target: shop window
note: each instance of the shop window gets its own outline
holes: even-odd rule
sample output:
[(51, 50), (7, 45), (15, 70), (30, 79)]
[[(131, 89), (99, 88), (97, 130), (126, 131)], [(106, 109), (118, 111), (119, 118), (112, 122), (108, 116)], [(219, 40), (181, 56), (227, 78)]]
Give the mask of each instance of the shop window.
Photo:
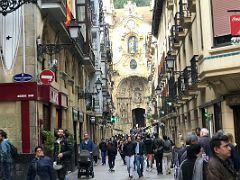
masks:
[(222, 129), (222, 115), (221, 106), (221, 102), (217, 102), (219, 103), (215, 103), (214, 106), (214, 114), (215, 132), (216, 132), (221, 129)]

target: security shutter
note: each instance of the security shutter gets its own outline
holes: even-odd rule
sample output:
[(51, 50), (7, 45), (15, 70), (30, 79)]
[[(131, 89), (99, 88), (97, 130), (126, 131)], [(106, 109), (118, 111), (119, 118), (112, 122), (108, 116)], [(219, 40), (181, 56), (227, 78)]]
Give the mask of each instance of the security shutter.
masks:
[[(230, 34), (230, 23), (229, 19), (230, 15), (235, 14), (231, 12), (228, 12), (228, 10), (235, 10), (240, 9), (240, 0), (212, 0), (212, 4), (213, 26), (214, 37), (217, 37), (226, 35)], [(239, 13), (236, 14), (240, 14), (240, 11)]]

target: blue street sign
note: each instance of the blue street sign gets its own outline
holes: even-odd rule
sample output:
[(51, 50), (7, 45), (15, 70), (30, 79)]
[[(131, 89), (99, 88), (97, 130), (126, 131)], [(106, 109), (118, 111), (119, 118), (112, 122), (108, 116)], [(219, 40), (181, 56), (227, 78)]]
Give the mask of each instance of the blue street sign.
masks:
[(17, 74), (13, 76), (13, 80), (16, 82), (28, 82), (32, 80), (33, 78), (33, 76), (29, 74), (23, 73), (19, 73), (21, 74)]

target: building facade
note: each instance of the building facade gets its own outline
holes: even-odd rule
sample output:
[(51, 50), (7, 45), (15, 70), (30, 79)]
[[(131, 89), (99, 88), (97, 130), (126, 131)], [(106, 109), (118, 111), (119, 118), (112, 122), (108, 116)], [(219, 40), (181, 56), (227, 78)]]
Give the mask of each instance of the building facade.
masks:
[(173, 138), (179, 145), (183, 143), (186, 132), (194, 130), (197, 127), (205, 127), (209, 129), (211, 135), (221, 129), (234, 135), (237, 143), (239, 143), (239, 112), (239, 68), (240, 64), (238, 60), (239, 56), (239, 46), (230, 44), (231, 38), (229, 18), (233, 13), (229, 12), (240, 5), (237, 1), (229, 1), (209, 0), (205, 1), (191, 0), (180, 0), (176, 1), (170, 0), (155, 1), (153, 16), (152, 33), (157, 39), (158, 45), (156, 49), (154, 57), (158, 57), (159, 64), (158, 71), (155, 75), (156, 82), (155, 87), (160, 86), (162, 92), (158, 96), (160, 108), (159, 110), (160, 120), (165, 126), (165, 133)]
[(112, 93), (113, 103), (114, 104), (112, 117), (114, 118), (114, 133), (129, 133), (129, 130), (134, 127), (145, 127), (148, 122), (146, 120), (146, 115), (148, 112), (151, 92), (152, 88), (149, 84), (148, 78), (149, 74), (146, 58), (146, 41), (147, 35), (151, 30), (151, 14), (150, 7), (138, 7), (129, 1), (124, 7), (123, 9), (111, 9), (113, 8), (111, 4), (106, 9), (107, 14), (106, 19), (108, 19), (110, 27), (110, 37), (112, 41), (113, 59), (113, 70), (111, 71), (113, 84), (113, 89)]
[[(0, 48), (1, 52), (0, 57), (1, 61), (0, 96), (0, 112), (1, 116), (0, 127), (7, 132), (10, 140), (18, 149), (21, 156), (21, 163), (28, 163), (35, 146), (44, 144), (43, 131), (50, 131), (53, 135), (55, 129), (60, 128), (67, 129), (72, 135), (75, 142), (75, 156), (77, 152), (77, 145), (82, 137), (84, 132), (88, 132), (93, 139), (97, 141), (104, 136), (111, 136), (111, 127), (104, 118), (104, 114), (109, 112), (108, 106), (111, 105), (111, 101), (106, 105), (107, 98), (110, 94), (111, 80), (108, 70), (112, 58), (109, 40), (108, 28), (104, 20), (102, 1), (78, 0), (75, 4), (75, 1), (70, 1), (71, 16), (77, 21), (74, 22), (81, 26), (76, 37), (71, 37), (69, 29), (65, 24), (67, 13), (67, 5), (65, 0), (60, 1), (56, 0), (42, 0), (35, 3), (24, 4), (14, 11), (5, 15), (2, 6), (0, 17)], [(24, 166), (16, 166), (16, 177), (24, 177)]]

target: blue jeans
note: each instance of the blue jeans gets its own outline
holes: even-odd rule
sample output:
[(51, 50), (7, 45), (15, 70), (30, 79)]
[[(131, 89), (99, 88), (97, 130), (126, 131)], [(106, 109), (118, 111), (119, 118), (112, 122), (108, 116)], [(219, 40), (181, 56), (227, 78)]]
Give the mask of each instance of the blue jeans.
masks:
[(102, 164), (106, 164), (106, 151), (101, 151), (102, 163)]
[(3, 162), (2, 161), (1, 166), (3, 169), (2, 173), (3, 171), (3, 180), (11, 180), (11, 163), (5, 162)]
[(136, 155), (135, 157), (137, 168), (137, 172), (139, 176), (142, 176), (143, 174), (144, 158), (143, 155)]

